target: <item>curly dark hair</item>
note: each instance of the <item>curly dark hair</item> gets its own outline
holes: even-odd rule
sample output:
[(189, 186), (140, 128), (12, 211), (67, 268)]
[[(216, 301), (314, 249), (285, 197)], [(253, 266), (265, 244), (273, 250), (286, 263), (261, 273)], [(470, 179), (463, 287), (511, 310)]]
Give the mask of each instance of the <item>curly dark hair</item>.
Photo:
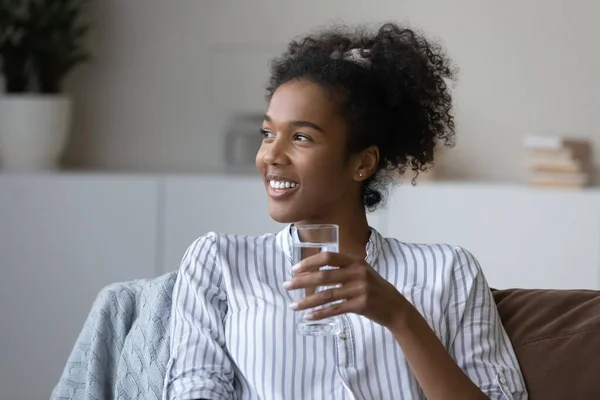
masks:
[[(440, 142), (449, 147), (454, 145), (455, 128), (451, 92), (445, 80), (453, 80), (456, 75), (456, 70), (440, 44), (434, 42), (411, 29), (387, 22), (374, 33), (364, 28), (350, 29), (344, 26), (338, 26), (292, 41), (283, 55), (272, 61), (270, 78), (267, 88), (267, 101), (271, 98), (278, 87), (291, 80), (300, 78), (309, 79), (331, 91), (335, 100), (340, 103), (342, 113), (349, 124), (348, 153), (354, 154), (372, 145), (379, 146), (380, 160), (376, 173), (366, 181), (363, 187), (363, 203), (368, 210), (374, 210), (383, 200), (383, 192), (395, 175), (403, 175), (408, 168), (416, 173), (411, 183), (415, 184), (419, 172), (433, 166), (434, 151)], [(353, 54), (359, 58), (350, 58), (347, 54)]]

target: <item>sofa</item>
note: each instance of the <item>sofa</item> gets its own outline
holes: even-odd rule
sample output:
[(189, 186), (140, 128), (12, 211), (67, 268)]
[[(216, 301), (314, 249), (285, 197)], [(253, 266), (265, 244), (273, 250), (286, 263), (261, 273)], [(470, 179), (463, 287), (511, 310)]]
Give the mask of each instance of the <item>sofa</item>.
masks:
[(521, 367), (531, 400), (600, 400), (600, 291), (578, 290), (535, 290), (521, 289), (499, 290), (493, 289), (492, 291), (504, 326), (511, 340)]
[[(69, 358), (60, 379), (51, 396), (51, 400), (66, 399), (89, 400), (103, 398), (126, 398), (161, 399), (163, 392), (163, 382), (169, 355), (167, 327), (170, 319), (171, 294), (176, 278), (176, 271), (157, 278), (118, 283), (107, 286), (99, 293)], [(502, 322), (512, 342), (523, 373), (531, 400), (600, 400), (600, 291), (528, 290), (524, 289), (492, 290)]]

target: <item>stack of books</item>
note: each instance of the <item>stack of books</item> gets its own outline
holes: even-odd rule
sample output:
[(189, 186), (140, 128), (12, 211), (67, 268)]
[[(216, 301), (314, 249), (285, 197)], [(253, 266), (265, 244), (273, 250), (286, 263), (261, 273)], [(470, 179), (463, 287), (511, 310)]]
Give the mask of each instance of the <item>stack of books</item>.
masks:
[(524, 142), (524, 146), (527, 152), (526, 164), (530, 172), (528, 182), (531, 186), (540, 187), (577, 189), (588, 185), (590, 181), (590, 175), (592, 171), (592, 155), (591, 144), (589, 140), (567, 139), (558, 135), (536, 134), (526, 135)]

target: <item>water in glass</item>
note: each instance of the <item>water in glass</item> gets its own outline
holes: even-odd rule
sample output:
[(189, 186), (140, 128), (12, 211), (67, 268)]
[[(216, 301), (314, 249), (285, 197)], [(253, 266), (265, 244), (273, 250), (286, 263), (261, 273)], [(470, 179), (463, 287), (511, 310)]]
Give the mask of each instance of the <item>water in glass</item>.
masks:
[[(336, 334), (340, 331), (340, 324), (339, 317), (333, 317), (314, 321), (305, 319), (306, 312), (330, 306), (332, 304), (328, 304), (309, 310), (301, 311), (297, 312), (297, 330), (299, 334), (314, 336), (322, 336)], [(297, 263), (304, 259), (321, 252), (338, 252), (338, 243), (321, 243), (301, 242), (293, 244), (294, 256), (294, 262)], [(306, 296), (331, 288), (330, 287), (305, 288), (303, 295)], [(337, 269), (337, 267), (323, 266), (320, 270), (331, 269)]]

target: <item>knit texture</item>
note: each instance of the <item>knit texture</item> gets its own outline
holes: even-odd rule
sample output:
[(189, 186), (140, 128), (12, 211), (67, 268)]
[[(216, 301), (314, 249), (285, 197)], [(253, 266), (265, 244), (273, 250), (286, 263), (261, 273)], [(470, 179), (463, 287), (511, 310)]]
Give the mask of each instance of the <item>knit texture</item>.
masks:
[(173, 286), (176, 279), (176, 271), (154, 279), (111, 284), (104, 288), (99, 294), (70, 355), (61, 377), (51, 396), (51, 400), (67, 399), (88, 400), (133, 399), (161, 399), (169, 356), (169, 328)]

